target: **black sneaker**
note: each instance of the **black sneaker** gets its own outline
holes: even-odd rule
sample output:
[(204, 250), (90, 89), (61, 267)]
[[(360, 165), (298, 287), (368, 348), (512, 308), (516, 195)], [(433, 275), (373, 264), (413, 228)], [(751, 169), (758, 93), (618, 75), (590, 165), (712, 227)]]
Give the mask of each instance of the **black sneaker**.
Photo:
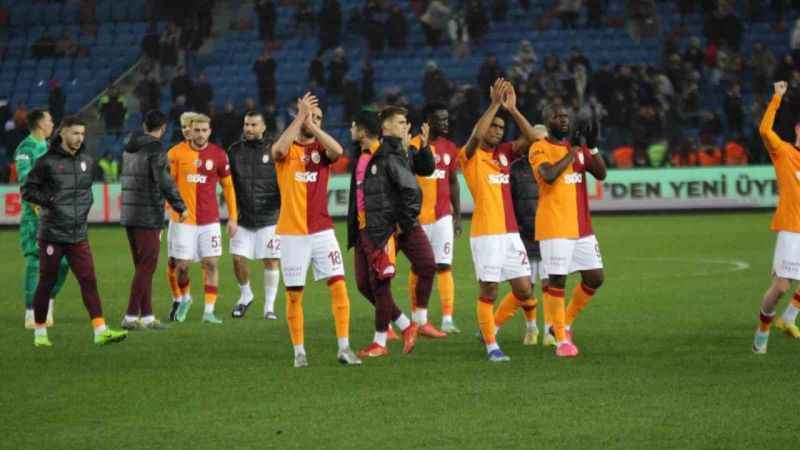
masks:
[(239, 303), (235, 304), (234, 308), (231, 314), (233, 318), (242, 318), (244, 317), (249, 306), (252, 302), (247, 304)]
[(174, 301), (173, 300), (171, 310), (169, 314), (168, 320), (171, 321), (176, 321), (176, 315), (179, 305), (180, 307), (180, 302), (176, 302)]

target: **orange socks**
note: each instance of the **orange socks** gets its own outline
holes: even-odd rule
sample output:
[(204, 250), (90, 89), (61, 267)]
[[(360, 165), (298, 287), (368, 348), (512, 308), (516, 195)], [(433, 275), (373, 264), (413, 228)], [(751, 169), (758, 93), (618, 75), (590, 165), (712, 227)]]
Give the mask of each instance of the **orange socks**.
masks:
[(544, 295), (544, 304), (545, 314), (551, 321), (552, 329), (558, 343), (559, 342), (566, 341), (565, 324), (564, 294), (564, 290), (551, 287), (550, 286)]
[(291, 290), (287, 289), (286, 294), (286, 315), (292, 343), (294, 345), (304, 345), (304, 321), (302, 304), (303, 294), (303, 290)]
[(523, 310), (525, 316), (526, 322), (531, 323), (531, 322), (535, 323), (537, 318), (536, 308), (538, 303), (537, 299), (535, 297), (531, 297), (520, 304)]
[(409, 271), (408, 282), (408, 287), (409, 297), (411, 304), (411, 308), (412, 314), (416, 309), (416, 290), (418, 277), (413, 271)]
[(795, 308), (800, 309), (800, 292), (796, 292), (798, 293), (795, 293), (792, 300), (791, 299), (791, 303)]
[(204, 288), (204, 303), (207, 305), (214, 305), (216, 302), (218, 294), (218, 290), (217, 286), (205, 285)]
[(349, 338), (350, 307), (348, 294), (345, 282), (343, 278), (329, 281), (329, 287), (332, 298), (332, 311), (334, 318), (337, 338)]
[(438, 273), (438, 289), (442, 307), (442, 316), (450, 317), (453, 315), (454, 305), (454, 281), (451, 269)]
[(512, 293), (508, 293), (503, 299), (494, 314), (494, 324), (499, 328), (507, 321), (513, 317), (521, 305), (521, 303)]
[(595, 290), (588, 287), (582, 283), (573, 289), (573, 296), (566, 310), (566, 318), (565, 316), (566, 325), (571, 326), (575, 319), (587, 305), (595, 293)]
[(488, 345), (496, 343), (495, 332), (495, 324), (493, 310), (493, 300), (481, 297), (477, 303), (477, 317), (480, 331), (483, 337), (484, 343)]
[(183, 293), (181, 288), (179, 287), (177, 275), (175, 269), (175, 265), (168, 262), (166, 272), (168, 283), (171, 293), (173, 300), (176, 301), (181, 297)]

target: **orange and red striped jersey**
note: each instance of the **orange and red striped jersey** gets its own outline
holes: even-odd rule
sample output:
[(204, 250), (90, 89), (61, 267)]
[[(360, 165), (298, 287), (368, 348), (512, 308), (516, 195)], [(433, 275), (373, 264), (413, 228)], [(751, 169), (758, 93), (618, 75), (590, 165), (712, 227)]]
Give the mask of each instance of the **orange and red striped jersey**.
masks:
[(466, 182), (472, 196), (474, 205), (470, 236), (474, 237), (486, 235), (513, 233), (519, 232), (513, 205), (509, 180), (509, 168), (515, 158), (512, 142), (506, 142), (499, 145), (493, 150), (484, 149), (479, 147), (471, 158), (467, 158), (466, 148), (462, 148), (459, 154), (459, 159)]
[[(435, 159), (435, 170), (430, 176), (417, 176), (417, 181), (422, 191), (422, 202), (419, 217), (420, 223), (424, 225), (431, 224), (443, 217), (453, 213), (450, 195), (450, 187), (451, 177), (456, 177), (458, 150), (454, 143), (445, 137), (438, 137), (437, 139), (429, 143)], [(412, 140), (410, 144), (418, 149), (420, 145), (420, 139), (417, 135)]]
[(544, 139), (533, 144), (529, 153), (529, 160), (539, 188), (539, 200), (535, 223), (536, 229), (535, 240), (541, 240), (558, 238), (575, 239), (593, 234), (586, 185), (586, 168), (585, 161), (591, 156), (585, 146), (579, 152), (572, 163), (551, 183), (544, 182), (539, 173), (539, 166), (544, 163), (555, 164), (567, 155), (570, 143), (557, 143), (549, 139)]
[(788, 142), (783, 141), (773, 130), (773, 126), (776, 113), (781, 102), (781, 96), (774, 95), (765, 112), (759, 128), (760, 133), (765, 146), (773, 163), (778, 186), (779, 198), (770, 228), (774, 231), (785, 231), (800, 233), (800, 148)]
[[(180, 194), (188, 210), (188, 218), (182, 223), (203, 225), (220, 221), (219, 210), (216, 192), (217, 183), (223, 184), (227, 183), (231, 185), (229, 162), (226, 152), (211, 142), (204, 150), (194, 150), (187, 141), (182, 141), (171, 148), (167, 154), (170, 173), (175, 180)], [(231, 204), (226, 192), (230, 217), (236, 217), (236, 206), (235, 201)], [(170, 211), (171, 220), (178, 221), (180, 216), (174, 211)]]
[(329, 167), (332, 163), (326, 155), (324, 147), (315, 139), (312, 143), (306, 145), (294, 142), (285, 157), (276, 160), (276, 169), (281, 197), (281, 207), (276, 229), (276, 233), (280, 235), (306, 235), (333, 228), (332, 220), (328, 212), (328, 191)]

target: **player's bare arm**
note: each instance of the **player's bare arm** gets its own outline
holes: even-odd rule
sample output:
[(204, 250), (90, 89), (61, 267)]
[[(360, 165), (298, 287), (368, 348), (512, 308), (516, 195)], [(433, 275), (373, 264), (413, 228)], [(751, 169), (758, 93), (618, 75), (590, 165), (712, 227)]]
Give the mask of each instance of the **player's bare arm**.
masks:
[(306, 119), (310, 114), (313, 108), (316, 108), (318, 104), (318, 99), (310, 93), (306, 93), (302, 98), (298, 99), (297, 104), (298, 111), (292, 122), (275, 142), (272, 147), (272, 155), (275, 160), (279, 160), (285, 157), (293, 142), (298, 138), (301, 129)]
[(449, 179), (450, 195), (450, 200), (453, 211), (452, 215), (453, 219), (454, 237), (460, 237), (462, 231), (461, 218), (460, 193), (460, 186), (457, 175), (453, 174)]
[(502, 99), (505, 92), (509, 85), (503, 78), (498, 78), (490, 88), (490, 97), (491, 103), (487, 109), (478, 121), (473, 129), (472, 133), (465, 146), (466, 154), (468, 159), (472, 157), (489, 129), (494, 118), (502, 105)]
[(344, 149), (339, 143), (312, 120), (311, 113), (306, 118), (304, 123), (307, 130), (311, 132), (320, 144), (325, 149), (325, 153), (329, 160), (335, 161), (344, 154)]
[(542, 163), (539, 167), (539, 174), (545, 182), (549, 184), (553, 183), (569, 166), (574, 160), (577, 153), (577, 147), (570, 147), (567, 154), (560, 160), (554, 164), (546, 163), (548, 162)]
[(522, 135), (513, 142), (513, 152), (516, 154), (521, 154), (525, 152), (536, 139), (533, 126), (517, 108), (516, 100), (516, 94), (513, 87), (509, 82), (506, 92), (502, 99), (502, 106), (512, 117)]

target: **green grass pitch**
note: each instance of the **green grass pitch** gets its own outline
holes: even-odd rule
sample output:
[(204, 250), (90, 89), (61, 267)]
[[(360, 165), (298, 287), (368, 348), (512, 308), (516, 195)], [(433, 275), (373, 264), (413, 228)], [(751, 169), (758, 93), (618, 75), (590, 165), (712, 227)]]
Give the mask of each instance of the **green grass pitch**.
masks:
[[(31, 332), (24, 330), (21, 293), (23, 263), (15, 229), (0, 230), (0, 248), (5, 260), (0, 267), (5, 293), (0, 304), (0, 448), (177, 448), (208, 449), (269, 448), (721, 448), (793, 448), (797, 446), (796, 407), (800, 344), (774, 331), (767, 356), (752, 355), (750, 348), (760, 297), (768, 284), (774, 240), (767, 213), (625, 216), (601, 216), (594, 220), (606, 267), (606, 283), (575, 325), (576, 341), (582, 352), (576, 360), (557, 360), (550, 349), (522, 346), (524, 323), (520, 314), (501, 331), (499, 342), (512, 359), (511, 364), (491, 365), (476, 339), (475, 306), (477, 291), (466, 235), (456, 242), (456, 321), (463, 333), (443, 341), (421, 340), (413, 354), (402, 355), (398, 343), (391, 343), (389, 358), (366, 361), (363, 367), (340, 367), (335, 360), (336, 345), (327, 287), (311, 282), (304, 298), (306, 339), (310, 368), (294, 370), (281, 290), (277, 303), (278, 321), (266, 322), (260, 318), (263, 296), (261, 271), (253, 264), (257, 302), (243, 321), (229, 318), (238, 293), (227, 248), (222, 260), (219, 312), (226, 322), (221, 326), (202, 325), (202, 291), (199, 267), (192, 269), (194, 305), (188, 320), (163, 333), (135, 332), (122, 344), (98, 348), (92, 344), (90, 327), (73, 277), (57, 300), (55, 327), (49, 331), (54, 348), (34, 349)], [(93, 228), (90, 233), (106, 320), (117, 328), (127, 302), (132, 266), (123, 228)], [(352, 253), (346, 254), (351, 305), (351, 342), (356, 350), (370, 343), (374, 310), (357, 292), (352, 274)], [(156, 313), (163, 319), (169, 308), (163, 251), (154, 283)], [(399, 304), (407, 311), (405, 259), (401, 257), (401, 267), (393, 288)], [(440, 318), (438, 296), (434, 288), (430, 316), (438, 326)], [(344, 244), (344, 225), (337, 223), (337, 235)]]

